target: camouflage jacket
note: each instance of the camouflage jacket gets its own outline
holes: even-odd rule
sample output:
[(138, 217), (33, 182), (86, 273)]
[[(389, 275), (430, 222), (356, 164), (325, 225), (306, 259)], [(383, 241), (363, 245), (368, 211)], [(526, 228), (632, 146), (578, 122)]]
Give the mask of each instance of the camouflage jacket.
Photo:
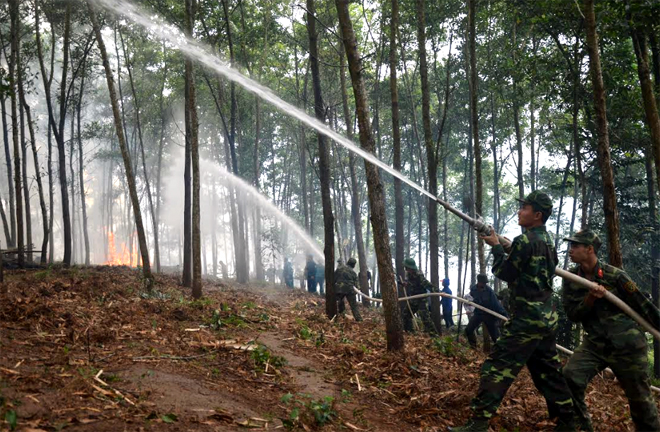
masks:
[(346, 265), (341, 265), (335, 270), (334, 277), (334, 283), (335, 293), (340, 294), (349, 294), (354, 293), (353, 287), (359, 288), (358, 283), (358, 277), (353, 269)]
[[(638, 349), (644, 347), (646, 343), (646, 339), (641, 329), (634, 320), (606, 299), (588, 299), (589, 289), (581, 285), (564, 280), (562, 288), (562, 302), (567, 315), (570, 320), (582, 323), (590, 341), (599, 346), (608, 346), (619, 349)], [(660, 312), (637, 287), (625, 271), (604, 263), (598, 260), (593, 281), (603, 286), (626, 303), (656, 328), (660, 328)], [(579, 266), (571, 269), (572, 273), (584, 276)]]
[(405, 286), (406, 292), (408, 296), (420, 294), (424, 294), (428, 292), (438, 292), (438, 290), (426, 279), (421, 271), (417, 270), (411, 272), (407, 272), (407, 276)]
[(508, 258), (501, 244), (492, 248), (494, 259), (492, 270), (494, 275), (500, 279), (508, 282), (514, 307), (514, 315), (524, 315), (533, 320), (540, 320), (543, 326), (548, 325), (555, 326), (557, 321), (557, 316), (553, 309), (551, 299), (553, 291), (552, 282), (558, 260), (553, 240), (544, 225), (532, 228), (514, 239)]

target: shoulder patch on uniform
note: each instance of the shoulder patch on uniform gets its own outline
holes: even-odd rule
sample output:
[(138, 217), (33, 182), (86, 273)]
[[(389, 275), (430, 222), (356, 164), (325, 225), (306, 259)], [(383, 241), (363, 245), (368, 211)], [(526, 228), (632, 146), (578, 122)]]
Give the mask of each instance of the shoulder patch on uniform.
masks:
[(629, 281), (624, 284), (624, 289), (629, 293), (633, 293), (637, 291), (638, 289), (633, 281)]
[(598, 271), (598, 277), (602, 279), (604, 276), (604, 274), (602, 268), (599, 268)]

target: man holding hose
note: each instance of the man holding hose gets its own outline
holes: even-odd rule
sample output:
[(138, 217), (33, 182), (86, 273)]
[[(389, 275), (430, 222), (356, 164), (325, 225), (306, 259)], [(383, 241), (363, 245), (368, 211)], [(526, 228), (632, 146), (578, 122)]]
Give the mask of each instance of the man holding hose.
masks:
[(545, 398), (551, 418), (559, 418), (555, 431), (575, 431), (573, 402), (567, 384), (560, 370), (561, 366), (556, 348), (555, 335), (558, 317), (552, 305), (552, 281), (558, 260), (553, 241), (546, 229), (545, 224), (552, 211), (552, 202), (547, 194), (533, 190), (521, 203), (517, 223), (527, 231), (514, 239), (508, 257), (492, 227), (490, 235), (480, 237), (492, 247), (494, 257), (493, 272), (496, 277), (509, 283), (512, 293), (511, 297), (515, 305), (512, 318), (504, 324), (502, 335), (496, 343), (492, 352), (482, 366), (479, 390), (471, 404), (472, 416), (465, 426), (449, 429), (455, 432), (488, 432), (488, 420), (494, 416), (504, 396), (523, 366), (527, 365), (535, 385)]
[(630, 306), (655, 327), (660, 327), (660, 312), (640, 291), (625, 271), (604, 263), (598, 259), (597, 254), (601, 241), (595, 233), (589, 230), (583, 230), (564, 240), (570, 242), (569, 256), (576, 265), (571, 272), (598, 284), (595, 288), (589, 288), (564, 280), (561, 294), (564, 308), (569, 319), (583, 324), (586, 337), (562, 370), (572, 394), (581, 430), (594, 431), (585, 402), (585, 389), (593, 377), (607, 367), (611, 368), (628, 398), (631, 416), (637, 431), (660, 431), (655, 399), (651, 392), (648, 374), (647, 341), (644, 333), (634, 320), (615, 305), (603, 298), (608, 290)]

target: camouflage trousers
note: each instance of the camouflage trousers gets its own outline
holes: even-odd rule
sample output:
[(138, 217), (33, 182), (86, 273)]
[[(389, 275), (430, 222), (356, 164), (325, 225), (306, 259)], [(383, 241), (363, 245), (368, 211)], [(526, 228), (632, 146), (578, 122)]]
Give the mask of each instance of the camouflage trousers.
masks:
[(415, 300), (403, 301), (401, 303), (401, 309), (403, 325), (406, 332), (414, 332), (413, 321), (413, 316), (418, 313), (423, 323), (425, 333), (438, 334), (427, 307), (427, 299), (413, 299)]
[(584, 430), (590, 430), (591, 422), (585, 402), (585, 390), (592, 378), (607, 367), (611, 368), (628, 398), (631, 416), (637, 431), (660, 431), (660, 426), (655, 399), (651, 392), (648, 374), (648, 365), (646, 341), (641, 339), (638, 349), (633, 350), (605, 348), (586, 339), (576, 350), (563, 369), (563, 374), (572, 393), (578, 419)]
[(502, 334), (495, 344), (493, 351), (482, 366), (480, 384), (477, 396), (472, 400), (471, 407), (475, 419), (489, 419), (493, 417), (506, 393), (523, 366), (527, 365), (534, 384), (544, 397), (548, 406), (550, 418), (559, 417), (562, 421), (572, 424), (574, 420), (573, 404), (570, 392), (561, 371), (561, 363), (556, 350), (554, 325), (535, 325), (536, 321), (514, 316), (511, 320), (505, 323)]
[(354, 292), (350, 293), (345, 293), (341, 292), (335, 294), (338, 305), (338, 314), (345, 314), (345, 308), (344, 297), (348, 302), (355, 321), (363, 321), (357, 305), (356, 295)]

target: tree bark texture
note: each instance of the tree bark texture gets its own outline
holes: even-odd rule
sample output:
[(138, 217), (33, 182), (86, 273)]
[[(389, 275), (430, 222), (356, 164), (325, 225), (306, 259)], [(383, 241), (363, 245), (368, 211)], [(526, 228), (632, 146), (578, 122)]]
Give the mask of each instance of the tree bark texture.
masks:
[(12, 0), (9, 2), (10, 14), (11, 38), (11, 50), (10, 59), (8, 67), (9, 71), (9, 82), (11, 90), (11, 107), (12, 137), (14, 157), (14, 184), (16, 201), (15, 206), (17, 229), (18, 267), (23, 267), (24, 263), (24, 246), (22, 188), (21, 181), (21, 162), (19, 146), (19, 133), (18, 120), (17, 97), (18, 96), (16, 76), (18, 72), (16, 67), (19, 59), (19, 0)]
[[(398, 65), (397, 52), (397, 42), (396, 38), (399, 26), (399, 9), (398, 0), (391, 0), (390, 45), (389, 59), (390, 77), (391, 114), (392, 118), (393, 162), (393, 168), (399, 171), (402, 169), (401, 160), (401, 145), (398, 90), (397, 83), (397, 69)], [(395, 252), (396, 272), (399, 278), (405, 278), (405, 270), (403, 266), (404, 254), (404, 211), (401, 179), (394, 177), (395, 211)]]
[(619, 238), (619, 220), (613, 172), (611, 162), (609, 139), (608, 124), (606, 113), (606, 95), (602, 75), (594, 6), (594, 0), (584, 0), (584, 11), (587, 40), (587, 49), (589, 57), (590, 71), (593, 85), (594, 105), (596, 113), (597, 139), (597, 158), (603, 184), (603, 209), (605, 217), (608, 241), (609, 263), (614, 266), (622, 267), (622, 257)]
[(131, 202), (138, 238), (142, 263), (143, 275), (148, 289), (151, 290), (153, 286), (153, 277), (151, 273), (150, 263), (146, 238), (139, 202), (133, 169), (124, 134), (114, 82), (112, 71), (108, 59), (107, 53), (95, 12), (90, 2), (87, 2), (88, 8), (102, 60), (105, 72), (113, 114), (116, 132), (124, 164)]
[[(397, 293), (395, 277), (392, 267), (392, 258), (390, 250), (385, 201), (384, 190), (377, 167), (365, 161), (365, 166), (371, 214), (370, 218), (374, 236), (374, 244), (378, 265), (379, 278), (381, 289), (386, 326), (387, 350), (398, 351), (404, 349), (404, 340)], [(360, 144), (367, 152), (375, 153), (375, 143), (370, 124), (367, 94), (362, 75), (362, 64), (349, 11), (349, 0), (335, 0), (343, 42), (347, 55), (350, 74), (355, 98), (360, 140)]]
[[(337, 304), (335, 299), (334, 284), (334, 218), (332, 210), (332, 199), (330, 193), (330, 162), (329, 147), (325, 137), (318, 132), (319, 171), (321, 186), (321, 194), (324, 222), (325, 279), (326, 315), (331, 318), (337, 314)], [(307, 12), (307, 26), (310, 54), (309, 58), (313, 84), (314, 102), (315, 117), (323, 123), (325, 120), (324, 109), (321, 88), (318, 53), (315, 10), (315, 0), (306, 0)]]

